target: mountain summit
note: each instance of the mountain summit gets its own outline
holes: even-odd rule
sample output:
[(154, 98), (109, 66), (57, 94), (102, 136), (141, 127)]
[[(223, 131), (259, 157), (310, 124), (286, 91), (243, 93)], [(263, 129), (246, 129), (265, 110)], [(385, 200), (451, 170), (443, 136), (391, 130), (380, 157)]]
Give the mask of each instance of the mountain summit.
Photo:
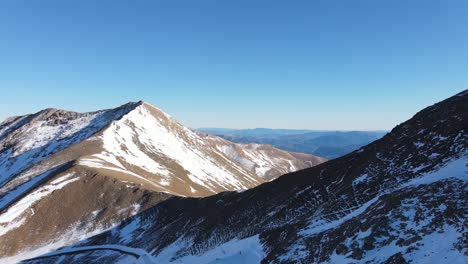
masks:
[(38, 250), (42, 244), (52, 248), (63, 245), (108, 228), (128, 217), (144, 210), (171, 196), (192, 197), (203, 197), (226, 191), (243, 191), (287, 173), (319, 164), (326, 160), (311, 155), (286, 152), (269, 146), (236, 144), (216, 137), (199, 134), (184, 126), (159, 109), (146, 102), (127, 103), (119, 108), (88, 113), (79, 113), (50, 108), (31, 115), (9, 118), (0, 124), (0, 247), (5, 257), (25, 251)]

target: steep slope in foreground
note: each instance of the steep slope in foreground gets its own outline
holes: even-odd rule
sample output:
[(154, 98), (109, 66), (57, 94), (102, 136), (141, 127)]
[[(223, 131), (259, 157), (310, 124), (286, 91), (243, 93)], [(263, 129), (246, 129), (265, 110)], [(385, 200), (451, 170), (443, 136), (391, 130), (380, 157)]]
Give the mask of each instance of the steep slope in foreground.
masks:
[[(185, 127), (157, 108), (144, 102), (126, 104), (118, 108), (90, 113), (77, 113), (54, 109), (47, 109), (32, 115), (10, 118), (0, 124), (0, 250), (2, 256), (9, 256), (31, 249), (44, 250), (63, 245), (111, 227), (126, 218), (152, 206), (172, 195), (201, 197), (225, 191), (242, 190), (251, 188), (287, 172), (315, 165), (324, 160), (308, 155), (302, 157), (273, 148), (268, 152), (257, 151), (248, 147), (213, 138), (205, 138)], [(226, 155), (225, 148), (234, 148)], [(283, 169), (283, 163), (291, 164)], [(47, 246), (43, 249), (36, 249), (42, 245)]]
[(225, 193), (201, 199), (183, 198), (171, 198), (124, 222), (112, 230), (28, 262), (33, 263), (98, 263), (102, 262), (149, 263), (337, 263), (467, 263), (468, 245), (466, 215), (468, 144), (468, 92), (466, 91), (440, 103), (425, 109), (381, 139), (343, 157), (312, 168), (289, 174), (250, 190), (240, 193)]

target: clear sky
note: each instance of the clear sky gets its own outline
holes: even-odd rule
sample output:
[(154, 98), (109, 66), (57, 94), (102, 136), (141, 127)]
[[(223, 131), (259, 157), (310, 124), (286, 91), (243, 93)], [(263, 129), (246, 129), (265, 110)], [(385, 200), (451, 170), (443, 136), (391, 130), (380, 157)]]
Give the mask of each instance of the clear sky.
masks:
[(422, 108), (468, 88), (468, 1), (433, 0), (368, 0), (281, 1), (265, 0), (160, 1), (72, 0), (42, 1), (6, 0), (0, 2), (0, 121), (8, 116), (30, 113), (49, 107), (86, 111), (115, 107), (129, 101), (145, 100), (160, 107), (189, 127), (216, 127), (247, 128), (258, 127), (361, 130), (389, 129), (409, 118)]

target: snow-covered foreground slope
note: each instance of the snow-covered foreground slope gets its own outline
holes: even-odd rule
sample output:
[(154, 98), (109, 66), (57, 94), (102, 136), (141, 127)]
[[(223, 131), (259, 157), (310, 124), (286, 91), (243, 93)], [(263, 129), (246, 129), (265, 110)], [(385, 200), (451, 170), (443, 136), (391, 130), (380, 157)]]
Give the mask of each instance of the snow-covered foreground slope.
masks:
[[(249, 150), (250, 156), (261, 155), (263, 160), (254, 160), (248, 165), (224, 153), (216, 138), (207, 138), (188, 129), (157, 108), (145, 102), (127, 103), (119, 108), (88, 113), (78, 113), (55, 109), (47, 109), (32, 115), (9, 118), (0, 124), (0, 251), (2, 256), (12, 256), (19, 252), (26, 257), (28, 251), (44, 253), (41, 248), (53, 249), (49, 245), (65, 245), (114, 226), (123, 220), (146, 209), (171, 196), (203, 197), (225, 191), (242, 191), (256, 186), (282, 174), (322, 163), (323, 159), (312, 156), (286, 152), (272, 148), (266, 154)], [(231, 145), (240, 151), (248, 147), (221, 140), (223, 145)], [(282, 168), (284, 163), (295, 165)], [(257, 172), (256, 167), (261, 167), (263, 171)], [(281, 158), (282, 164), (274, 163)]]
[[(244, 260), (248, 263), (366, 263), (468, 263), (466, 195), (468, 188), (468, 136), (466, 132), (468, 121), (468, 93), (464, 92), (420, 112), (408, 121), (398, 126), (383, 138), (348, 155), (312, 168), (289, 174), (244, 192), (228, 192), (200, 199), (176, 197), (170, 198), (135, 216), (108, 231), (65, 248), (66, 255), (59, 251), (31, 260), (26, 263), (55, 263), (59, 260), (68, 263), (131, 262), (141, 260), (124, 253), (97, 249), (108, 245), (121, 246), (145, 252), (146, 260), (157, 263), (223, 263)], [(92, 252), (72, 251), (87, 247), (96, 247)]]
[[(220, 264), (234, 263), (260, 263), (264, 256), (263, 248), (258, 236), (251, 237), (239, 240), (237, 239), (227, 242), (201, 255), (193, 256), (187, 256), (181, 259), (177, 260), (177, 263)], [(59, 250), (52, 252), (36, 258), (38, 260), (47, 260), (51, 258), (82, 253), (86, 253), (93, 255), (97, 258), (104, 256), (110, 256), (115, 255), (120, 258), (117, 263), (144, 263), (148, 264), (163, 263), (171, 263), (170, 256), (179, 249), (175, 246), (168, 248), (156, 257), (144, 250), (139, 248), (135, 248), (114, 244), (102, 244), (104, 245), (75, 247), (64, 247)], [(18, 258), (11, 258), (10, 260), (15, 260)]]

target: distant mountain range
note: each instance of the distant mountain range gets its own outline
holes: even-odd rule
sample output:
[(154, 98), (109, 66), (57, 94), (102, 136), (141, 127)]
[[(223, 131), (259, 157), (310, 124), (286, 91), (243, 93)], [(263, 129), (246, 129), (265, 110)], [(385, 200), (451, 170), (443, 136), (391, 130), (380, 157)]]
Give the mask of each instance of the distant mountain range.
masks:
[(249, 143), (268, 144), (278, 148), (290, 151), (301, 152), (315, 155), (331, 159), (344, 155), (384, 136), (388, 131), (325, 131), (303, 130), (279, 129), (258, 128), (254, 129), (243, 129), (205, 128), (200, 128), (199, 131), (219, 136), (233, 142), (242, 143)]

